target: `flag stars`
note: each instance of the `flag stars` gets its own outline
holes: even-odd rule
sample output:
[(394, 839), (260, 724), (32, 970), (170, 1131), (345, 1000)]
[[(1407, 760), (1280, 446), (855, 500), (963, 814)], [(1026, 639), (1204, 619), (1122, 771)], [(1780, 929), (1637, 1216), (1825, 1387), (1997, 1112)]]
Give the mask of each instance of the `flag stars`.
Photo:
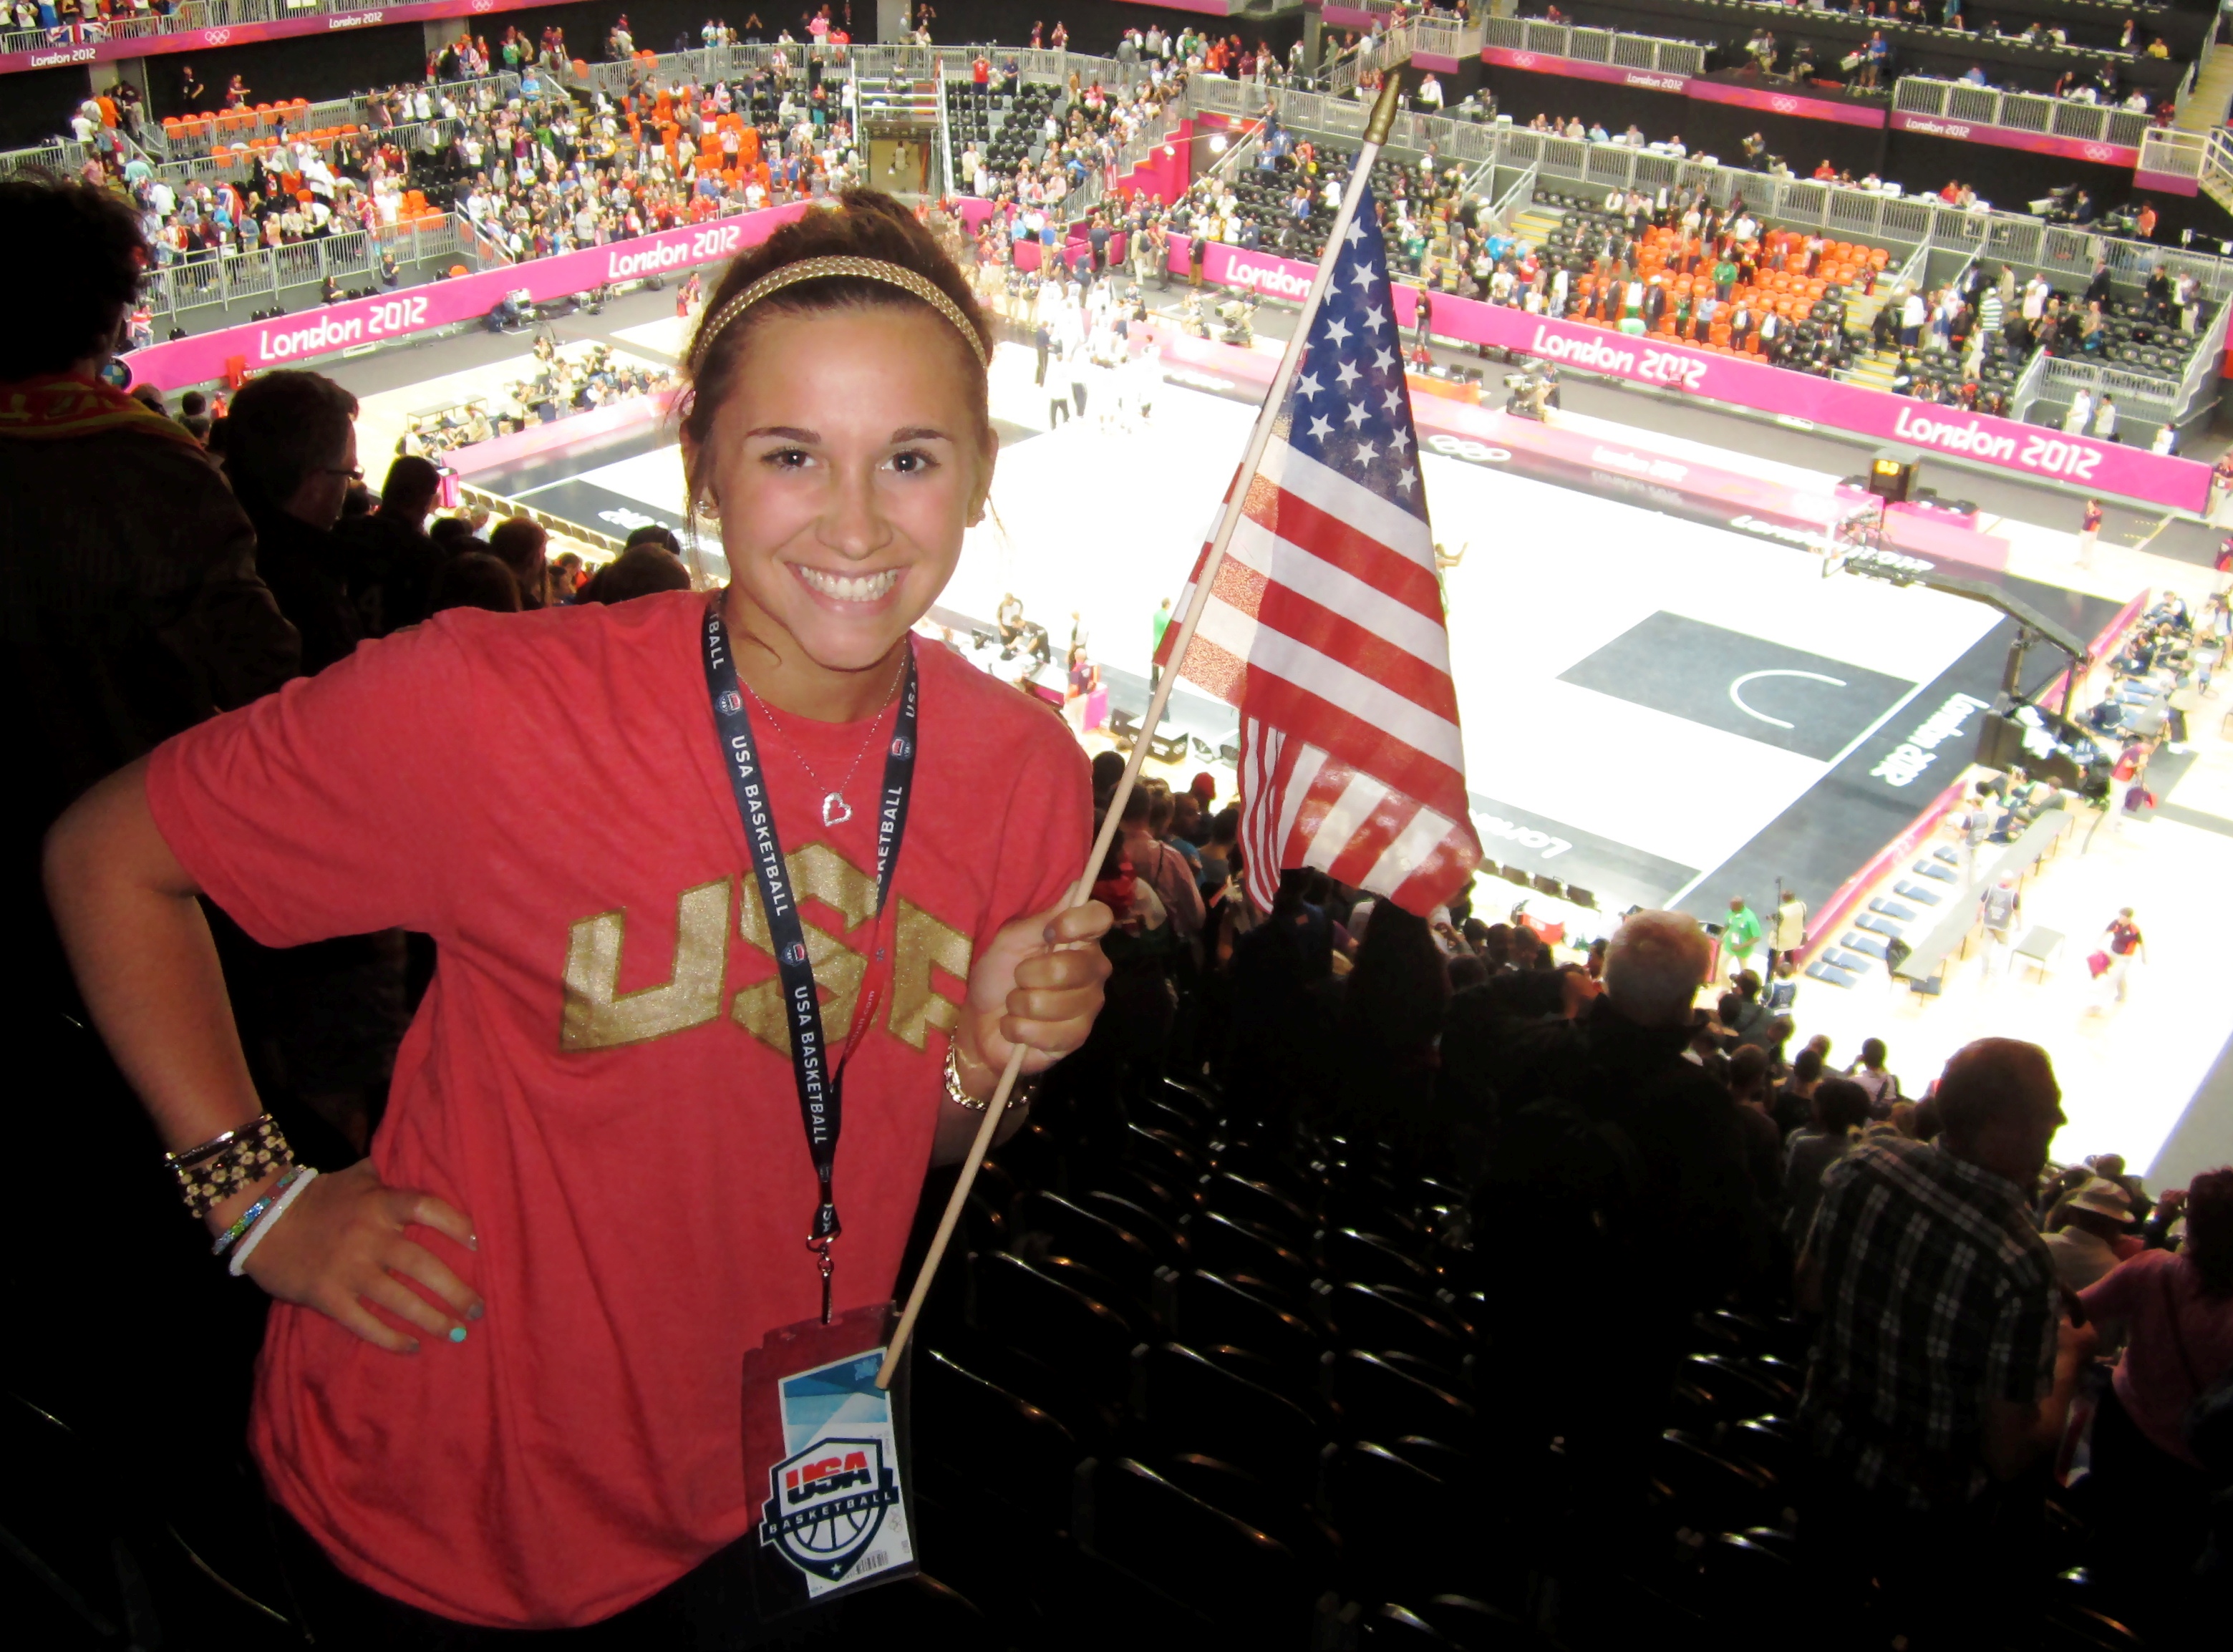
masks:
[(1360, 467), (1367, 465), (1378, 458), (1377, 451), (1370, 441), (1359, 442), (1353, 456), (1353, 462)]
[(1362, 375), (1352, 361), (1344, 359), (1340, 364), (1336, 375), (1344, 391)]
[(1391, 439), (1391, 445), (1400, 455), (1404, 453), (1412, 442), (1412, 439), (1409, 432), (1399, 426), (1396, 429)]
[(1368, 289), (1374, 283), (1375, 273), (1368, 261), (1359, 259), (1352, 267), (1350, 277), (1351, 283), (1361, 289)]
[(1377, 305), (1367, 309), (1364, 318), (1364, 325), (1368, 330), (1377, 332), (1388, 325), (1385, 313)]
[(1402, 412), (1403, 391), (1392, 387), (1384, 392), (1383, 403), (1384, 411), (1392, 416)]
[(1361, 426), (1370, 415), (1365, 406), (1361, 403), (1355, 403), (1350, 406), (1345, 416), (1347, 424), (1352, 430)]
[(1312, 418), (1309, 429), (1309, 433), (1312, 439), (1321, 442), (1331, 433), (1332, 426), (1331, 422), (1323, 415), (1317, 415)]
[(1415, 485), (1417, 480), (1417, 473), (1414, 468), (1406, 465), (1399, 472), (1398, 478), (1399, 485), (1408, 491)]
[(1376, 350), (1374, 360), (1374, 371), (1385, 374), (1392, 366), (1395, 359), (1392, 351), (1383, 346)]
[(1322, 393), (1322, 387), (1314, 374), (1303, 375), (1297, 384), (1298, 393), (1307, 398), (1314, 398)]
[(1353, 217), (1344, 238), (1352, 247), (1363, 238), (1365, 232), (1364, 224), (1357, 218)]
[(1351, 331), (1338, 315), (1328, 320), (1326, 326), (1327, 335), (1332, 342), (1338, 345), (1345, 343), (1351, 336)]

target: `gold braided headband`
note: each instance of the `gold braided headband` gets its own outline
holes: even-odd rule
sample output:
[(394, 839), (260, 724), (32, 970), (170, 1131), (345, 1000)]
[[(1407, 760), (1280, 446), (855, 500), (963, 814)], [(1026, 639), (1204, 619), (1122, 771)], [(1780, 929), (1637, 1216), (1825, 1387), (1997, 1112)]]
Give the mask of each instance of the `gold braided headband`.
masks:
[(753, 304), (785, 288), (810, 280), (838, 277), (863, 278), (883, 282), (923, 300), (949, 321), (960, 334), (982, 368), (989, 363), (981, 339), (958, 304), (937, 285), (921, 274), (889, 262), (851, 256), (826, 256), (784, 265), (763, 276), (709, 317), (700, 328), (692, 349), (693, 366), (700, 364), (719, 335)]

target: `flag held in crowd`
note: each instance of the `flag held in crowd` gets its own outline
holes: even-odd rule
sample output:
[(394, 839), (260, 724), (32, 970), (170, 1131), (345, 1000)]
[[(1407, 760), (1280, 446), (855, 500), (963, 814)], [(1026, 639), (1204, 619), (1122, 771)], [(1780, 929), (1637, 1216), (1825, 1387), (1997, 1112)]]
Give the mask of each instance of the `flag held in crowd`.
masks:
[[(1469, 814), (1448, 639), (1384, 251), (1368, 185), (1333, 259), (1333, 274), (1308, 331), (1302, 362), (1255, 473), (1242, 479), (1246, 503), (1179, 674), (1240, 710), (1243, 847), (1250, 898), (1267, 907), (1283, 868), (1310, 866), (1422, 915), (1456, 893), (1481, 856)], [(1186, 613), (1211, 551), (1207, 545), (1177, 608)]]

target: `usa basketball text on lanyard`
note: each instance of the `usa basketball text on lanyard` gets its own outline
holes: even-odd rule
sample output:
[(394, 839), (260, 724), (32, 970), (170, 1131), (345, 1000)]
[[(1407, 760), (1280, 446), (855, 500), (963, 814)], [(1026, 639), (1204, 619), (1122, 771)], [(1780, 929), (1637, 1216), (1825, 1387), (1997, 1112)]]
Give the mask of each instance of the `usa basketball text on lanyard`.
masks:
[(819, 1194), (806, 1245), (820, 1265), (823, 1324), (830, 1323), (832, 1300), (832, 1243), (842, 1232), (833, 1197), (834, 1165), (842, 1128), (843, 1071), (868, 1033), (893, 976), (892, 942), (883, 922), (907, 818), (916, 747), (918, 684), (910, 640), (877, 807), (876, 903), (869, 962), (855, 1003), (843, 1055), (831, 1069), (817, 987), (789, 873), (779, 843), (765, 770), (760, 761), (717, 597), (708, 607), (703, 631), (705, 673), (727, 771), (758, 880), (785, 1002), (799, 1106)]

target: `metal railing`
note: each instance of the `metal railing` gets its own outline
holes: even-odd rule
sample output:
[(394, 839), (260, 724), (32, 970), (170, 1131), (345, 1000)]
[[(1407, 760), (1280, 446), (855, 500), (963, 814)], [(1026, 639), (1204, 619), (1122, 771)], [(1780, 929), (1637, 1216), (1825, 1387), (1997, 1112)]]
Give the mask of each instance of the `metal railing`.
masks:
[(1503, 232), (1509, 234), (1514, 226), (1518, 217), (1532, 205), (1539, 171), (1532, 166), (1523, 171), (1511, 186), (1495, 201), (1489, 212), (1490, 220)]
[(2001, 91), (1962, 81), (1911, 75), (1898, 80), (1893, 89), (1893, 107), (1899, 113), (2078, 140), (2139, 148), (2152, 123), (2149, 114), (2035, 94)]
[(1480, 22), (1482, 45), (1671, 75), (1703, 75), (1709, 47), (1691, 42), (1511, 17), (1488, 17)]
[(2044, 387), (2046, 367), (2051, 358), (2042, 353), (2034, 355), (2026, 365), (2008, 398), (2008, 410), (2010, 417), (2019, 421), (2028, 421), (2030, 410), (2041, 397)]
[(2233, 321), (2233, 305), (2220, 302), (2214, 315), (2203, 332), (2181, 380), (2179, 403), (2182, 413), (2197, 406), (2204, 395), (2212, 392), (2221, 374), (2227, 345), (2229, 321)]
[(1478, 58), (1485, 40), (1481, 22), (1468, 24), (1451, 18), (1421, 16), (1387, 30), (1390, 43), (1388, 55), (1392, 60), (1409, 56), (1422, 51), (1464, 62)]
[(2142, 136), (2138, 171), (2194, 179), (2199, 183), (2207, 158), (2211, 133), (2183, 131), (2176, 128), (2151, 127)]
[[(1598, 189), (1702, 189), (1720, 205), (1741, 192), (1763, 219), (1897, 247), (1904, 261), (1920, 244), (2082, 280), (2102, 261), (2119, 282), (2138, 286), (2158, 262), (2173, 276), (2191, 271), (2212, 300), (2233, 296), (2233, 261), (2043, 221), (2028, 214), (1951, 207), (1932, 197), (1917, 198), (1723, 166), (1699, 158), (1677, 159), (1620, 145), (1563, 139), (1500, 121), (1485, 124), (1414, 114), (1399, 118), (1390, 146), (1421, 150), (1431, 137), (1439, 154), (1520, 168), (1540, 166), (1546, 183), (1556, 179)], [(1286, 125), (1324, 134), (1349, 137), (1361, 132), (1364, 111), (1354, 101), (1312, 94), (1250, 89), (1251, 115), (1272, 102)], [(1188, 96), (1194, 107), (1237, 114), (1244, 106), (1239, 86), (1198, 77), (1188, 81)], [(2212, 138), (2212, 149), (2233, 183), (2233, 135)]]
[(449, 214), (368, 231), (354, 231), (281, 246), (242, 252), (197, 254), (151, 270), (143, 290), (146, 303), (155, 316), (176, 315), (203, 307), (271, 297), (290, 289), (322, 285), (329, 275), (345, 283), (378, 278), (381, 253), (393, 250), (400, 266), (463, 254), (467, 236), (460, 231), (461, 218)]
[[(1647, 195), (1699, 189), (1724, 208), (1739, 193), (1763, 223), (1885, 246), (1900, 257), (1902, 278), (1921, 280), (1932, 250), (2012, 265), (2025, 274), (2036, 270), (2067, 288), (2084, 285), (2099, 264), (2106, 264), (2112, 281), (2132, 290), (2144, 284), (2158, 265), (2173, 278), (2191, 273), (2223, 315), (2233, 292), (2233, 262), (2002, 211), (1952, 208), (1931, 197), (1921, 199), (1722, 166), (1709, 160), (1668, 156), (1615, 143), (1572, 140), (1498, 122), (1489, 127), (1436, 116), (1409, 115), (1391, 133), (1390, 149), (1419, 151), (1431, 137), (1439, 153), (1459, 153), (1462, 145), (1487, 146), (1495, 163), (1527, 172), (1531, 195), (1562, 184), (1589, 198), (1632, 189)], [(2184, 405), (2211, 392), (2218, 354), (2202, 348), (2182, 365), (2182, 380), (2106, 368), (2120, 401), (2130, 393), (2146, 409)], [(1358, 127), (1317, 118), (1360, 108), (1351, 101), (1286, 91), (1258, 94), (1274, 104), (1283, 122), (1298, 129), (1352, 136)], [(1213, 81), (1195, 80), (1187, 88), (1195, 107), (1231, 103)], [(2212, 140), (2233, 179), (2233, 138), (2219, 134)]]
[(33, 171), (49, 172), (65, 177), (75, 176), (87, 161), (86, 147), (72, 140), (59, 140), (41, 146), (0, 153), (0, 177)]
[[(181, 0), (170, 15), (88, 20), (81, 24), (0, 31), (0, 53), (31, 52), (107, 41), (145, 40), (213, 29), (381, 10), (392, 0)], [(444, 24), (459, 33), (479, 23), (459, 18)]]

